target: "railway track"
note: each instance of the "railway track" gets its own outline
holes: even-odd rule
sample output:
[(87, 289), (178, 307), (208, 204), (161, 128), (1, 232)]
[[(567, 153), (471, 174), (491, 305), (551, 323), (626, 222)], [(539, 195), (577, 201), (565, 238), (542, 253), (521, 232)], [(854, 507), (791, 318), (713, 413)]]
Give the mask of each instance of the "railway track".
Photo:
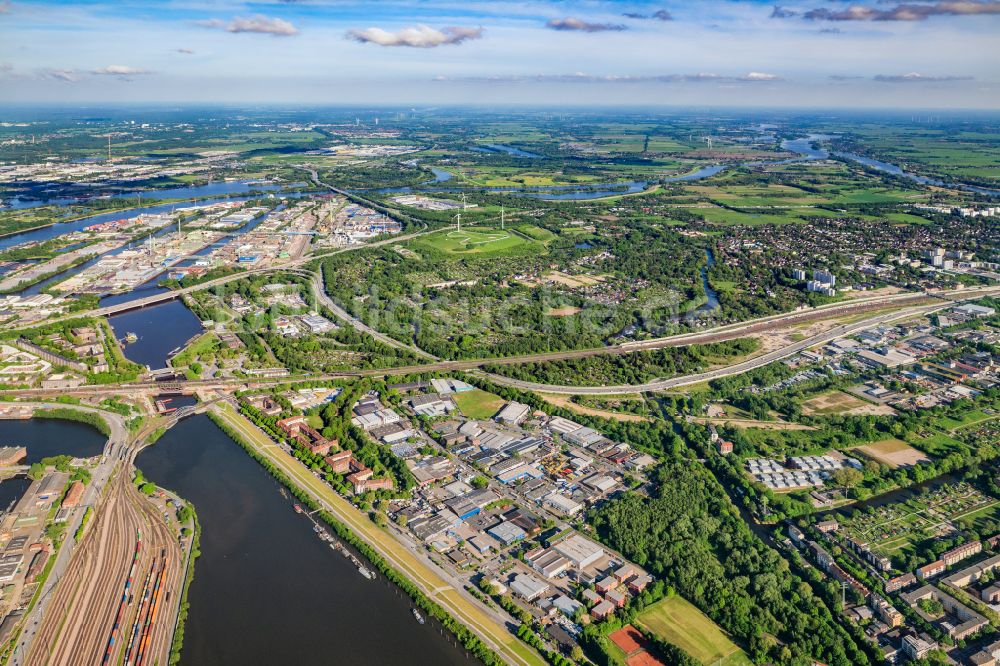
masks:
[[(127, 641), (122, 638), (135, 621), (139, 607), (136, 589), (140, 575), (136, 573), (122, 608), (122, 594), (135, 557), (136, 571), (145, 575), (162, 557), (167, 563), (159, 580), (162, 590), (158, 614), (142, 634), (145, 647), (144, 663), (165, 663), (171, 642), (177, 603), (176, 595), (181, 583), (183, 558), (175, 536), (151, 503), (137, 491), (126, 472), (119, 471), (95, 511), (95, 518), (64, 575), (55, 588), (53, 599), (24, 663), (28, 665), (54, 664), (72, 666), (122, 662)], [(117, 634), (112, 642), (113, 628), (121, 606), (122, 611)], [(141, 532), (143, 544), (136, 557), (136, 535)]]

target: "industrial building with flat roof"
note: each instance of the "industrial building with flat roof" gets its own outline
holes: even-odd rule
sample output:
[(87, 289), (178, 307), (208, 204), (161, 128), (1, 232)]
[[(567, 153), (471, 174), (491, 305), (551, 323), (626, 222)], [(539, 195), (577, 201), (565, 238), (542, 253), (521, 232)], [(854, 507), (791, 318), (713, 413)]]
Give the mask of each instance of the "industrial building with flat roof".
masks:
[(554, 549), (569, 560), (576, 568), (581, 569), (591, 565), (605, 555), (605, 551), (602, 547), (578, 534), (575, 533), (569, 537), (553, 545)]

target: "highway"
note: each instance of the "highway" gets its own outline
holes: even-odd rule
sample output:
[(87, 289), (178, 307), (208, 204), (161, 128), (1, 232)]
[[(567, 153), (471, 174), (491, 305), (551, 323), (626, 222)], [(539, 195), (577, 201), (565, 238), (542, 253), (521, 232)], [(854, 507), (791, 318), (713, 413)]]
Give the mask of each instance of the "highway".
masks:
[(738, 363), (703, 372), (658, 380), (641, 384), (609, 386), (579, 386), (553, 385), (519, 380), (498, 375), (483, 373), (494, 383), (526, 390), (569, 395), (608, 395), (666, 390), (744, 373), (794, 355), (804, 350), (889, 322), (929, 313), (950, 306), (940, 302), (932, 305), (912, 307), (890, 313), (880, 314), (851, 324), (843, 325), (792, 344)]
[(372, 337), (385, 345), (410, 352), (420, 357), (433, 361), (441, 360), (413, 345), (408, 345), (387, 335), (381, 333), (367, 325), (336, 304), (325, 291), (322, 275), (317, 273), (313, 277), (311, 283), (311, 289), (318, 302), (328, 309), (336, 316), (359, 331)]
[(419, 231), (366, 243), (315, 254), (288, 261), (277, 265), (244, 271), (213, 279), (191, 286), (155, 294), (149, 296), (89, 310), (84, 310), (35, 322), (10, 326), (9, 330), (17, 330), (33, 328), (42, 325), (93, 316), (111, 316), (127, 311), (159, 304), (180, 298), (187, 294), (246, 278), (250, 276), (293, 269), (319, 259), (347, 252), (402, 242), (430, 233), (434, 233), (441, 229), (429, 230), (425, 228)]
[[(178, 390), (190, 393), (196, 390), (231, 390), (251, 386), (261, 387), (299, 380), (321, 381), (366, 376), (379, 377), (437, 371), (446, 372), (470, 371), (491, 365), (509, 365), (570, 359), (609, 354), (625, 354), (662, 348), (719, 342), (787, 328), (793, 325), (909, 305), (906, 316), (934, 311), (964, 300), (1000, 294), (1000, 285), (958, 290), (942, 294), (928, 304), (929, 296), (922, 294), (900, 294), (775, 315), (700, 331), (648, 340), (594, 348), (529, 354), (518, 356), (462, 360), (458, 361), (434, 360), (414, 365), (346, 371), (338, 373), (260, 378), (203, 379), (168, 382), (147, 381), (58, 389), (25, 389), (0, 391), (20, 396), (91, 395), (112, 395), (126, 391), (155, 391)], [(497, 383), (534, 390), (571, 395), (580, 394), (596, 395), (664, 389), (742, 372), (788, 356), (806, 348), (829, 341), (831, 334), (840, 337), (872, 327), (896, 316), (897, 312), (881, 313), (857, 322), (837, 333), (837, 329), (742, 363), (699, 374), (628, 386), (559, 386), (526, 382), (490, 375)], [(396, 341), (403, 348), (415, 353), (415, 348)]]

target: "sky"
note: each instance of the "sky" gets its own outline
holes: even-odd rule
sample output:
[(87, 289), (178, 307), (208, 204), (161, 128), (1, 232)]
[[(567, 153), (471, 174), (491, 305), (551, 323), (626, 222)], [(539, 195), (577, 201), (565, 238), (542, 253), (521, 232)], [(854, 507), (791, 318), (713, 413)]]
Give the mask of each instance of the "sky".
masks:
[(1000, 0), (788, 0), (788, 4), (750, 0), (629, 1), (491, 0), (289, 0), (266, 2), (231, 0), (82, 0), (0, 0), (0, 104), (167, 103), (482, 105), (617, 105), (1000, 109)]

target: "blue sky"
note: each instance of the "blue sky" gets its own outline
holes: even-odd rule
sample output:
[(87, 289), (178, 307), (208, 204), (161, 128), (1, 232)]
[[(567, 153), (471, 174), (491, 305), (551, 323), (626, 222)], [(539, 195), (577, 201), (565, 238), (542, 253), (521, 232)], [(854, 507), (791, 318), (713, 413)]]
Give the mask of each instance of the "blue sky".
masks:
[(819, 107), (1000, 108), (1000, 0), (858, 0), (808, 0), (779, 4), (742, 0), (699, 0), (687, 2), (496, 0), (485, 2), (450, 0), (289, 0), (277, 3), (222, 0), (109, 1), (0, 0), (0, 102), (158, 102), (174, 103), (211, 102), (351, 104), (637, 104)]

